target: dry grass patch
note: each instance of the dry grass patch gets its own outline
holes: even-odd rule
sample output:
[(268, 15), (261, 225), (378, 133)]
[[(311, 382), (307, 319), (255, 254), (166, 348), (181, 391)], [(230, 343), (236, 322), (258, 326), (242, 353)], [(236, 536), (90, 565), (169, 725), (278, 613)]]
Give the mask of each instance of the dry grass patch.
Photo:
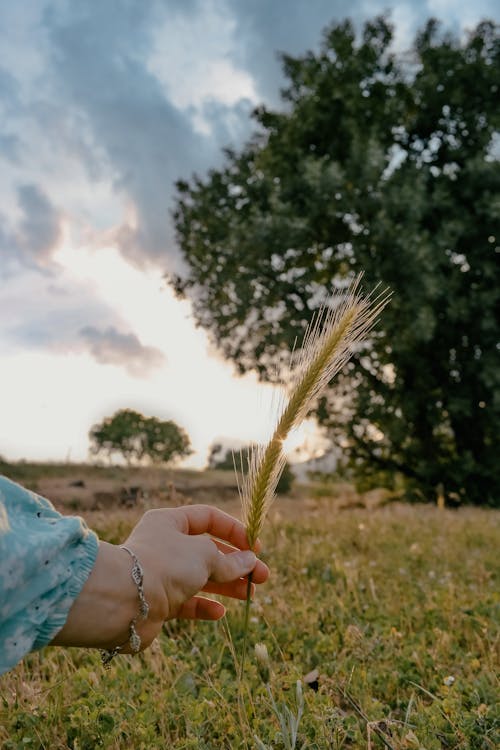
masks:
[[(303, 680), (305, 707), (299, 730), (299, 748), (305, 740), (311, 750), (367, 748), (369, 739), (373, 748), (491, 750), (499, 745), (498, 686), (500, 513), (480, 510), (440, 511), (434, 507), (391, 505), (375, 510), (339, 510), (336, 499), (304, 497), (277, 501), (264, 534), (264, 556), (273, 574), (252, 607), (251, 641), (265, 643), (270, 655), (269, 681), (278, 705), (283, 701), (295, 712), (295, 680)], [(278, 722), (256, 659), (249, 657), (246, 677), (246, 714), (238, 714), (235, 653), (239, 653), (244, 604), (231, 601), (227, 617), (221, 624), (171, 622), (153, 649), (141, 656), (117, 659), (108, 675), (102, 671), (97, 654), (81, 650), (47, 649), (26, 659), (16, 670), (0, 679), (0, 746), (6, 750), (21, 748), (89, 750), (95, 748), (173, 748), (180, 750), (255, 748), (254, 733), (268, 748), (283, 749)], [(136, 510), (94, 513), (87, 519), (102, 535), (118, 542), (134, 523)]]

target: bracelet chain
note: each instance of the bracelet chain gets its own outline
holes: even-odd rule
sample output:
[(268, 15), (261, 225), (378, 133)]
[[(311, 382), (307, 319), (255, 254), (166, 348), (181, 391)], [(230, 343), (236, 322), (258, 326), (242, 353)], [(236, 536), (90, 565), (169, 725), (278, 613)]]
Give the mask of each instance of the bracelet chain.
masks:
[(139, 618), (143, 620), (147, 618), (149, 611), (149, 605), (145, 598), (143, 583), (144, 573), (141, 565), (135, 553), (125, 545), (121, 545), (120, 548), (126, 551), (132, 557), (133, 563), (131, 574), (132, 579), (137, 587), (139, 599), (139, 614), (133, 618), (129, 625), (129, 640), (125, 643), (112, 649), (100, 649), (101, 659), (104, 666), (108, 669), (113, 658), (129, 643), (133, 654), (139, 653), (141, 646), (141, 639), (136, 629), (136, 624)]

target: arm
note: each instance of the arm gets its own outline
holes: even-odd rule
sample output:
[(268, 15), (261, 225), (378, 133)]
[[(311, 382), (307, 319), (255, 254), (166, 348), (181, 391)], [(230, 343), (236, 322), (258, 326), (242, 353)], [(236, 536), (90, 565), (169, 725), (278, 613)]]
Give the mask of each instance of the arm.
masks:
[(98, 551), (98, 540), (81, 518), (61, 516), (48, 501), (0, 475), (0, 674), (13, 667), (28, 652), (46, 645), (64, 625), (71, 605), (78, 596), (94, 565)]
[[(131, 578), (132, 561), (128, 553), (119, 547), (99, 540), (80, 517), (63, 516), (55, 510), (49, 501), (0, 476), (0, 674), (12, 668), (30, 651), (51, 643), (55, 645), (96, 647), (110, 649), (128, 642), (130, 621), (137, 616), (139, 603), (137, 589)], [(137, 623), (143, 649), (159, 632), (164, 621), (173, 617), (217, 619), (224, 615), (224, 606), (218, 602), (195, 595), (200, 591), (245, 599), (247, 583), (241, 578), (254, 569), (254, 581), (260, 583), (268, 578), (268, 568), (251, 554), (247, 560), (240, 550), (248, 549), (244, 527), (239, 521), (216, 509), (205, 506), (192, 506), (183, 508), (148, 511), (125, 542), (134, 551), (143, 566), (145, 595), (150, 607), (148, 619)]]

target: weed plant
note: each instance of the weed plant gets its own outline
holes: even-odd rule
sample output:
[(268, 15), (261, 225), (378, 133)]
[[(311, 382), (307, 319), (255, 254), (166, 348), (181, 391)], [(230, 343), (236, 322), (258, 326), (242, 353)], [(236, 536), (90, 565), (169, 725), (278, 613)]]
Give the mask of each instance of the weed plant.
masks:
[[(250, 447), (248, 458), (248, 472), (242, 476), (240, 495), (249, 548), (253, 549), (264, 524), (268, 510), (274, 499), (277, 485), (286, 464), (283, 444), (291, 431), (301, 423), (333, 378), (349, 360), (354, 350), (370, 331), (390, 297), (387, 291), (376, 297), (364, 296), (359, 290), (361, 274), (343, 294), (337, 293), (322, 307), (307, 329), (296, 364), (292, 359), (289, 395), (278, 411), (277, 420), (271, 437), (266, 446), (255, 445)], [(252, 574), (248, 578), (240, 673), (240, 680), (243, 679), (249, 621)]]

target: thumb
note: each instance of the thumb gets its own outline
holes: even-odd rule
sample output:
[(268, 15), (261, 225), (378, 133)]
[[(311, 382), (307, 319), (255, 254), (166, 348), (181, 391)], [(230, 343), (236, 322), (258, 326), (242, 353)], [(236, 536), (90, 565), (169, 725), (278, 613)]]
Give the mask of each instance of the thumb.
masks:
[(219, 552), (214, 562), (212, 573), (210, 579), (215, 582), (223, 583), (232, 581), (242, 577), (250, 573), (255, 567), (257, 560), (256, 555), (251, 551), (245, 550), (226, 554)]

